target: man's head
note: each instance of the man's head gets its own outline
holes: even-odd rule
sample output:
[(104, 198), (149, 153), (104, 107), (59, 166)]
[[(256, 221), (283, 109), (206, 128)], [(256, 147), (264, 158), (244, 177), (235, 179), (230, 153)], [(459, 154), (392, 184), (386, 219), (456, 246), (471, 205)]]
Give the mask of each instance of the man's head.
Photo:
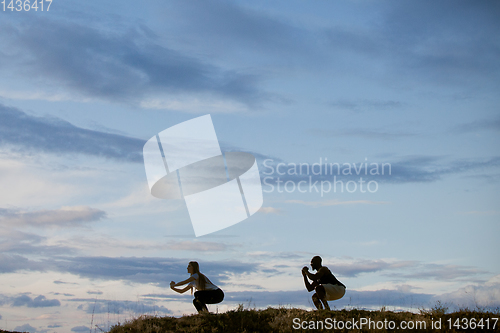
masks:
[(322, 267), (322, 258), (319, 256), (314, 256), (311, 260), (311, 267), (315, 270), (317, 270)]

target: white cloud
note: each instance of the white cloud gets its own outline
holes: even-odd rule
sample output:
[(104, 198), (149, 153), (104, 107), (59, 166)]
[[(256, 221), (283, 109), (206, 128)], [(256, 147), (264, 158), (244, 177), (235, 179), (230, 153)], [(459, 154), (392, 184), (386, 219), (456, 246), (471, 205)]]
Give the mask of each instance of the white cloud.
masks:
[(37, 332), (37, 329), (34, 327), (28, 324), (23, 324), (25, 325), (16, 326), (14, 329), (15, 331), (30, 332)]
[[(78, 100), (78, 99), (73, 98), (68, 94), (60, 92), (54, 93), (49, 92), (45, 91), (34, 91), (32, 90), (28, 91), (24, 90), (0, 89), (0, 97), (9, 99), (30, 100), (37, 100), (37, 101), (41, 100), (54, 102), (59, 101), (74, 100)], [(87, 100), (82, 98), (79, 101), (83, 102)]]
[(204, 113), (202, 114), (211, 113), (231, 113), (248, 111), (248, 107), (241, 103), (235, 102), (230, 100), (226, 100), (209, 96), (204, 97), (201, 95), (197, 97), (191, 96), (185, 96), (183, 97), (177, 94), (175, 98), (162, 98), (146, 99), (140, 102), (140, 106), (147, 109), (154, 109), (174, 111), (179, 111), (197, 114)]
[(126, 191), (126, 195), (115, 200), (100, 204), (100, 206), (108, 211), (114, 217), (138, 215), (161, 213), (177, 211), (186, 208), (182, 200), (170, 200), (158, 199), (151, 195), (146, 180), (135, 185), (131, 190)]
[(355, 277), (360, 274), (365, 273), (372, 273), (382, 271), (398, 270), (398, 269), (415, 267), (416, 263), (411, 261), (378, 260), (355, 259), (343, 262), (333, 261), (336, 264), (330, 265), (331, 269), (338, 273), (340, 276)]
[(17, 206), (25, 206), (27, 202), (32, 206), (39, 205), (50, 204), (54, 202), (60, 202), (72, 194), (79, 190), (71, 183), (65, 182), (60, 179), (61, 174), (56, 175), (48, 173), (39, 167), (31, 166), (23, 162), (1, 158), (0, 161), (0, 184), (4, 190), (0, 191), (0, 201), (5, 208), (6, 205)]
[(84, 206), (75, 206), (71, 207), (65, 207), (55, 210), (22, 211), (11, 209), (0, 209), (0, 220), (4, 225), (8, 225), (18, 227), (32, 226), (39, 227), (69, 227), (80, 226), (86, 223), (94, 222), (106, 217), (106, 213), (104, 211)]
[(479, 307), (496, 308), (500, 307), (500, 275), (496, 275), (484, 283), (476, 284), (471, 284), (449, 293), (443, 294), (437, 297), (442, 301), (452, 303), (457, 306), (462, 307), (476, 308)]
[(266, 214), (281, 214), (282, 212), (282, 210), (278, 208), (270, 207), (261, 207), (259, 210), (259, 212)]
[(165, 247), (171, 250), (188, 251), (195, 251), (212, 252), (225, 251), (230, 247), (225, 244), (215, 242), (197, 241), (182, 241), (178, 242), (171, 242)]

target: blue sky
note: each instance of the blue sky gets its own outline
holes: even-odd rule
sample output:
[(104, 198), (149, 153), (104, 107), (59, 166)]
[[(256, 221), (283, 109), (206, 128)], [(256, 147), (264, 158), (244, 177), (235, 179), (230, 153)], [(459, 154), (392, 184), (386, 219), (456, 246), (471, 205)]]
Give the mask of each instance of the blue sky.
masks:
[[(39, 332), (89, 331), (91, 322), (103, 328), (145, 313), (176, 315), (195, 313), (190, 296), (174, 294), (167, 285), (187, 277), (186, 266), (190, 260), (199, 260), (201, 270), (227, 293), (218, 311), (231, 310), (241, 303), (259, 308), (282, 305), (311, 309), (310, 295), (304, 290), (300, 270), (315, 255), (322, 255), (325, 264), (348, 287), (346, 296), (331, 306), (419, 310), (440, 300), (454, 306), (500, 307), (499, 229), (500, 133), (499, 91), (500, 5), (492, 1), (332, 2), (274, 1), (150, 2), (53, 1), (49, 12), (0, 11), (0, 277), (0, 328)], [(258, 160), (264, 192), (263, 208), (245, 221), (218, 232), (196, 239), (184, 201), (155, 199), (148, 191), (141, 146), (150, 138), (170, 126), (210, 113), (222, 151), (252, 152)], [(288, 171), (292, 165), (327, 162), (346, 167), (391, 164), (391, 174), (365, 175), (377, 191), (330, 191), (322, 195), (306, 185), (304, 193), (297, 191), (298, 182), (333, 182), (332, 174), (277, 174), (276, 167)], [(356, 183), (362, 175), (340, 173), (335, 181)], [(278, 192), (279, 181), (289, 186)]]

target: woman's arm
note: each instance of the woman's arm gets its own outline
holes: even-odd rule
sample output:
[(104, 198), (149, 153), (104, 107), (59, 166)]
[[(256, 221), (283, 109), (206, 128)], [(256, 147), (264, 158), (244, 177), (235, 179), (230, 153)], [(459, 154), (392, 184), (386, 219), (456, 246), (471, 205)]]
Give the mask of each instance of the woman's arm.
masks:
[(176, 283), (172, 284), (172, 283), (170, 284), (172, 288), (173, 287), (181, 286), (188, 283), (189, 283), (196, 280), (195, 279), (192, 275), (191, 277), (183, 281)]
[(183, 293), (187, 291), (193, 287), (189, 285), (184, 288), (182, 289), (175, 288), (174, 286), (171, 286), (171, 289), (179, 293)]
[(182, 289), (175, 288), (175, 287), (180, 286), (187, 284), (188, 284), (193, 281), (195, 281), (195, 277), (192, 276), (187, 279), (183, 281), (176, 283), (173, 281), (171, 281), (170, 285), (171, 289), (179, 293), (183, 293), (192, 288), (194, 286), (188, 285)]

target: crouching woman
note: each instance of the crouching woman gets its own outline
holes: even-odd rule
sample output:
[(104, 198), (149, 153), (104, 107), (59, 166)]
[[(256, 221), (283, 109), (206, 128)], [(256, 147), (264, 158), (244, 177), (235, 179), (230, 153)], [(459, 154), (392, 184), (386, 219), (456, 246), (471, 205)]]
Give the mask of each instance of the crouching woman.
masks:
[[(200, 313), (204, 311), (208, 312), (207, 304), (216, 304), (222, 302), (224, 295), (223, 291), (215, 285), (203, 274), (199, 270), (199, 264), (194, 261), (190, 261), (187, 267), (188, 273), (192, 275), (186, 280), (176, 283), (172, 280), (170, 284), (171, 289), (179, 293), (183, 293), (190, 289), (196, 288), (197, 290), (194, 294), (194, 298), (193, 303), (198, 312)], [(186, 285), (186, 288), (181, 289), (175, 287)]]

